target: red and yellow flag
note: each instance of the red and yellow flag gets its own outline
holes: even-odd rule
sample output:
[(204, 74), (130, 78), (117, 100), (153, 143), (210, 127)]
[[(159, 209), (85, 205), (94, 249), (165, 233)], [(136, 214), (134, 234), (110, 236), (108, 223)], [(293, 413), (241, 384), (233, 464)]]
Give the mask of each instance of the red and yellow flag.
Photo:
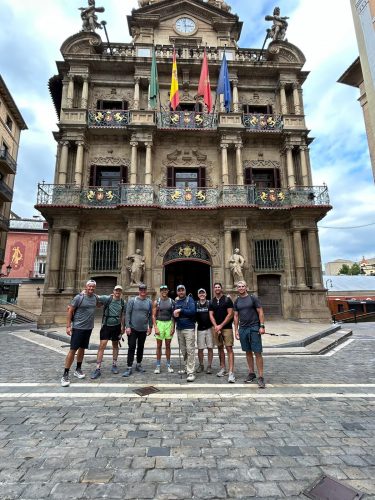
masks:
[(203, 96), (205, 105), (206, 104), (208, 112), (211, 113), (212, 109), (212, 98), (209, 73), (208, 62), (206, 52), (206, 48), (204, 51), (204, 56), (202, 64), (201, 72), (198, 89), (198, 96)]
[(179, 92), (178, 75), (177, 71), (176, 52), (174, 48), (173, 53), (172, 75), (170, 93), (170, 104), (172, 109), (175, 110), (178, 106), (180, 101), (179, 96)]

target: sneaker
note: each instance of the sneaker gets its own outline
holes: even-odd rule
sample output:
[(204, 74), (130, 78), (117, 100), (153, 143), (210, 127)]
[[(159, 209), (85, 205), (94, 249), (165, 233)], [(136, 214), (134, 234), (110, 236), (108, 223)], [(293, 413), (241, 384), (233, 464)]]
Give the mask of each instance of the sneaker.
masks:
[(132, 373), (132, 367), (128, 367), (124, 373), (123, 372), (122, 377), (129, 377)]
[(85, 374), (83, 373), (81, 369), (76, 369), (74, 373), (74, 377), (79, 378), (77, 379), (81, 379), (85, 378)]
[(212, 374), (212, 370), (211, 366), (207, 366), (206, 373), (207, 374)]
[(90, 378), (94, 380), (95, 379), (99, 378), (101, 375), (101, 370), (98, 368), (96, 368), (92, 373), (90, 377)]
[(141, 364), (137, 364), (135, 369), (137, 372), (144, 373), (146, 371), (142, 366)]
[(228, 383), (235, 383), (235, 376), (233, 372), (229, 372), (228, 379)]
[(174, 373), (174, 369), (170, 366), (172, 365), (167, 365), (167, 369), (168, 373)]
[(187, 377), (187, 382), (194, 382), (196, 377), (195, 376), (194, 374), (189, 374)]
[(119, 374), (119, 371), (117, 365), (112, 365), (111, 372), (114, 374)]
[(204, 365), (199, 365), (197, 369), (196, 368), (196, 373), (200, 373), (204, 372)]
[(217, 377), (224, 377), (227, 373), (225, 368), (221, 368), (217, 374)]
[(256, 377), (255, 373), (249, 373), (247, 377), (244, 381), (246, 383), (252, 383), (256, 378)]
[(262, 377), (258, 377), (258, 387), (263, 389), (267, 386), (265, 386), (264, 378)]
[(68, 375), (63, 375), (63, 377), (61, 379), (61, 385), (62, 387), (66, 387), (70, 386), (70, 380)]
[(161, 372), (161, 367), (160, 365), (156, 365), (156, 367), (154, 371), (155, 374), (160, 374)]
[(185, 374), (186, 374), (186, 369), (184, 368), (180, 368), (182, 369), (178, 370), (178, 374), (182, 375)]

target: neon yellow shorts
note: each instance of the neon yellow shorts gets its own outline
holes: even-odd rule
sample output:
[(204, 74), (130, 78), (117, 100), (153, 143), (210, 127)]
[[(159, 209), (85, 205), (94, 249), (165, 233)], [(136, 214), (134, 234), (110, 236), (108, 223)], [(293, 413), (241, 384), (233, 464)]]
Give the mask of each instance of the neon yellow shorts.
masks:
[(172, 320), (168, 321), (161, 321), (157, 320), (156, 323), (160, 334), (156, 334), (155, 337), (158, 340), (171, 340), (172, 338), (171, 332), (172, 328), (173, 322)]

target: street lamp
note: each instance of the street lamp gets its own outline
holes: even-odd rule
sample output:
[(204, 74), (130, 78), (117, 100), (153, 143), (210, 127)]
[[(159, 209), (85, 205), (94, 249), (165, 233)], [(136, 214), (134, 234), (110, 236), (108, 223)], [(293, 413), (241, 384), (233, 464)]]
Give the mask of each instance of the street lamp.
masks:
[(6, 273), (2, 273), (1, 271), (0, 276), (1, 277), (8, 277), (12, 269), (12, 267), (9, 263), (8, 266), (6, 268)]

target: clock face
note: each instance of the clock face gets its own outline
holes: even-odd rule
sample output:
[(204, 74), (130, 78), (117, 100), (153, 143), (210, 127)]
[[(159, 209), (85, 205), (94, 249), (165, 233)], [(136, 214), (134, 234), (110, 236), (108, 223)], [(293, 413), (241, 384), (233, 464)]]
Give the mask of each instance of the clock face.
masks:
[(188, 34), (190, 34), (194, 32), (196, 28), (196, 23), (190, 18), (186, 17), (182, 17), (177, 20), (175, 25), (177, 30), (181, 33)]

